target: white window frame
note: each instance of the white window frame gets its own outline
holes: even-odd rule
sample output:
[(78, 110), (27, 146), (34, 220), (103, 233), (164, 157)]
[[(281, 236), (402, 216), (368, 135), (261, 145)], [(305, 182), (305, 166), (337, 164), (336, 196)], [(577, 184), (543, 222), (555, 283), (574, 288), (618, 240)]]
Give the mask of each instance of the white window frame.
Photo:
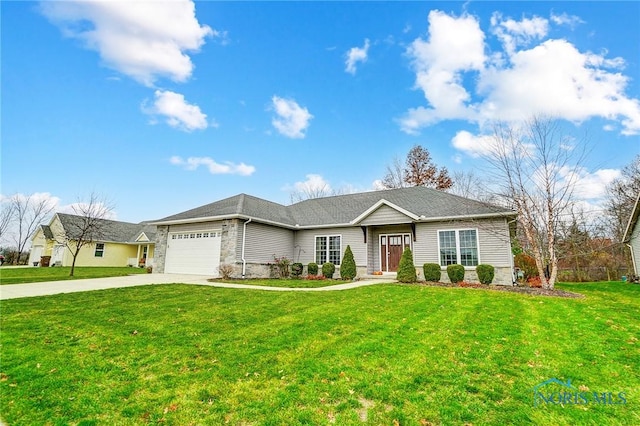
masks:
[[(446, 269), (447, 265), (442, 265), (441, 253), (440, 234), (442, 232), (455, 232), (456, 254), (456, 264), (461, 264), (460, 231), (475, 231), (476, 237), (476, 246), (478, 261), (478, 265), (482, 263), (480, 256), (480, 241), (478, 228), (456, 228), (454, 229), (442, 229), (437, 231), (437, 235), (438, 251), (437, 250), (438, 263), (441, 267), (441, 269)], [(467, 266), (463, 265), (466, 270), (475, 270), (477, 265)]]
[[(318, 260), (318, 256), (317, 242), (318, 238), (326, 238), (326, 262), (330, 262), (330, 237), (338, 237), (339, 239), (338, 259), (338, 263), (334, 265), (339, 267), (341, 263), (342, 259), (342, 234), (328, 234), (326, 235), (314, 235), (314, 261), (316, 264)], [(319, 262), (318, 264), (320, 267), (321, 265)]]
[[(106, 247), (106, 243), (97, 242), (94, 251), (94, 257), (104, 258), (105, 257)], [(97, 255), (98, 251), (98, 246), (101, 245), (102, 245), (101, 255), (99, 256)]]

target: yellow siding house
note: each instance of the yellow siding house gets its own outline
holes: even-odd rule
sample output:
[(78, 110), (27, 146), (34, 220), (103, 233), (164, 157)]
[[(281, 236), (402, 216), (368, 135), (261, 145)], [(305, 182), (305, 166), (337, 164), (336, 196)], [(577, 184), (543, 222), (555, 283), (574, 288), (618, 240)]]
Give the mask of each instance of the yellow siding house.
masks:
[[(153, 266), (156, 226), (143, 222), (138, 224), (108, 220), (103, 220), (103, 231), (96, 241), (81, 248), (76, 260), (76, 266)], [(73, 259), (72, 250), (75, 250), (74, 230), (78, 229), (78, 224), (82, 221), (82, 217), (63, 213), (56, 213), (48, 225), (41, 225), (34, 234), (32, 238), (32, 245), (29, 263), (35, 266), (42, 266), (42, 261), (49, 257), (49, 266), (71, 266)]]

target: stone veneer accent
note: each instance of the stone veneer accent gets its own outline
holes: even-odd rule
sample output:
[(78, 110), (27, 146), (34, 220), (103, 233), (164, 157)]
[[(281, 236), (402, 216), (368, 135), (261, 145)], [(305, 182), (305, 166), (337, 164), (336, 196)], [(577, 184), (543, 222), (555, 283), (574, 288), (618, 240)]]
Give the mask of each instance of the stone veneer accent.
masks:
[(167, 246), (168, 230), (168, 226), (164, 225), (159, 225), (161, 226), (157, 226), (156, 237), (156, 241), (155, 245), (153, 273), (164, 273), (165, 263), (165, 258)]
[(240, 255), (238, 253), (241, 248), (237, 247), (238, 243), (238, 237), (239, 219), (228, 219), (223, 221), (221, 228), (222, 228), (220, 255), (220, 264), (236, 265), (236, 260), (239, 260)]

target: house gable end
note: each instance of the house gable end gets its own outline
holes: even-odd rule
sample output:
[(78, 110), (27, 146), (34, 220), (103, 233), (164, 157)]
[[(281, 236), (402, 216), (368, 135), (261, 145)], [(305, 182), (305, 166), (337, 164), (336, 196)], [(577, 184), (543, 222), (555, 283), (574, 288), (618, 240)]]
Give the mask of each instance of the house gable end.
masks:
[(412, 213), (384, 199), (383, 198), (352, 221), (353, 224), (357, 224), (365, 226), (372, 225), (382, 225), (393, 224), (410, 223), (419, 220), (419, 217)]

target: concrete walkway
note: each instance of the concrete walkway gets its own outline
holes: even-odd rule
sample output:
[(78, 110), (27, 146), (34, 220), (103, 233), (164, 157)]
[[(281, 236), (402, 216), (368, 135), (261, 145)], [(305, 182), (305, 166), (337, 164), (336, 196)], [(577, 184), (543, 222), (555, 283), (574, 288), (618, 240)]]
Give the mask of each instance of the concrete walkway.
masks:
[(329, 291), (344, 290), (376, 284), (394, 282), (394, 280), (383, 280), (379, 279), (358, 281), (331, 286), (314, 288), (288, 288), (214, 282), (207, 281), (209, 276), (178, 274), (137, 274), (121, 277), (100, 278), (43, 282), (26, 284), (0, 285), (0, 300), (30, 297), (108, 289), (130, 287), (146, 285), (154, 285), (174, 283), (211, 286), (225, 288), (248, 289), (268, 291)]

